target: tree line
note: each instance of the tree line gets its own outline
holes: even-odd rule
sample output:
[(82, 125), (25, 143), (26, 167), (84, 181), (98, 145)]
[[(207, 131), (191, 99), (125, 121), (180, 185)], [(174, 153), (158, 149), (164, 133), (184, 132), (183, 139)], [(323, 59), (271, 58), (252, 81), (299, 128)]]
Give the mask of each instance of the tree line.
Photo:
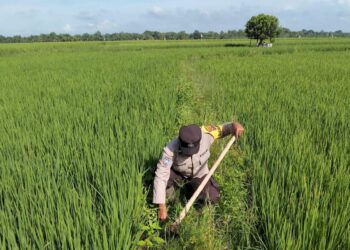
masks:
[[(56, 34), (54, 31), (48, 34), (44, 34), (27, 36), (21, 36), (17, 35), (13, 36), (4, 36), (0, 35), (0, 43), (19, 43), (42, 42), (60, 42), (83, 41), (108, 41), (131, 40), (177, 40), (200, 39), (225, 39), (246, 38), (247, 36), (245, 30), (239, 29), (241, 30), (232, 30), (217, 32), (213, 31), (203, 32), (196, 30), (192, 33), (188, 33), (184, 31), (176, 32), (169, 32), (147, 31), (140, 33), (132, 33), (124, 32), (103, 34), (99, 31), (92, 34), (87, 33), (74, 35), (68, 34)], [(350, 37), (350, 33), (343, 32), (340, 30), (332, 32), (320, 31), (306, 30), (304, 29), (300, 31), (292, 31), (287, 28), (280, 28), (279, 33), (279, 37), (284, 37), (288, 38), (297, 37)]]

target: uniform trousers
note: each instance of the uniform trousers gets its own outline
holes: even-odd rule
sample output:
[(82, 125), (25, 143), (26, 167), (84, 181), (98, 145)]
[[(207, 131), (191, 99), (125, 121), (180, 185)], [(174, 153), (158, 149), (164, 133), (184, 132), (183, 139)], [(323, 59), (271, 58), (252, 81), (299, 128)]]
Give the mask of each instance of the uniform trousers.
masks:
[[(185, 188), (185, 194), (187, 198), (190, 198), (200, 185), (205, 177), (207, 176), (205, 175), (200, 178), (187, 178), (183, 176), (179, 173), (171, 169), (170, 171), (170, 175), (169, 179), (167, 183), (167, 194), (169, 195), (175, 186), (179, 187), (180, 186), (184, 186)], [(211, 203), (216, 203), (219, 201), (220, 195), (220, 190), (218, 185), (214, 179), (212, 176), (200, 194), (198, 198), (198, 200), (203, 201), (208, 201)]]

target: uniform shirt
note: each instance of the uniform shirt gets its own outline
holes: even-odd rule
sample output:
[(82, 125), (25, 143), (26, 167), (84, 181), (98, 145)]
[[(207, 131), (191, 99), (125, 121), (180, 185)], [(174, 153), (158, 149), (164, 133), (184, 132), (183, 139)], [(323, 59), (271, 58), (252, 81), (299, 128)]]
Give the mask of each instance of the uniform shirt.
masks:
[(209, 173), (208, 162), (210, 154), (210, 147), (215, 139), (224, 137), (228, 134), (223, 132), (226, 124), (219, 126), (201, 126), (202, 136), (198, 153), (191, 156), (184, 155), (179, 152), (180, 143), (178, 138), (171, 141), (163, 150), (162, 156), (157, 165), (157, 168), (155, 174), (153, 194), (153, 203), (158, 204), (165, 204), (166, 196), (166, 188), (170, 175), (170, 170), (171, 168), (183, 176), (189, 178), (200, 178)]

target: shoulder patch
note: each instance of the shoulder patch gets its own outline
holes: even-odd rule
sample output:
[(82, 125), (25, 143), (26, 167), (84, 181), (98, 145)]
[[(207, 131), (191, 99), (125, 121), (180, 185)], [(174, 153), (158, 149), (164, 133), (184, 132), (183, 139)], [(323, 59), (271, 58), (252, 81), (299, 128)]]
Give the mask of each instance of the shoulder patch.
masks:
[(165, 155), (164, 154), (161, 160), (162, 164), (166, 167), (171, 167), (173, 163), (173, 160), (169, 157)]

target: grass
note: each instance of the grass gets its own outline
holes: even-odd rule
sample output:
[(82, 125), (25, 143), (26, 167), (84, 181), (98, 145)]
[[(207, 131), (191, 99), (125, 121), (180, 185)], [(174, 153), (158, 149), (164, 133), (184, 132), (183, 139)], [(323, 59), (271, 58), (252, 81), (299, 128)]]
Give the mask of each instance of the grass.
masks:
[[(155, 210), (146, 204), (154, 169), (162, 148), (176, 133), (180, 125), (193, 122), (201, 124), (238, 120), (245, 125), (246, 133), (239, 143), (229, 154), (215, 176), (222, 189), (222, 199), (218, 205), (205, 207), (202, 211), (193, 210), (185, 220), (178, 237), (167, 237), (163, 249), (347, 249), (350, 245), (350, 174), (350, 146), (348, 141), (350, 130), (349, 39), (280, 39), (272, 49), (245, 47), (250, 41), (240, 40), (214, 41), (150, 41), (28, 44), (0, 44), (0, 118), (2, 122), (0, 129), (0, 248), (102, 248), (125, 249), (135, 248), (146, 226), (155, 223)], [(211, 163), (215, 160), (226, 143), (224, 139), (213, 145)], [(173, 220), (181, 208), (181, 202), (171, 206), (170, 216)]]
[(249, 57), (240, 57), (232, 54), (200, 61), (197, 66), (200, 73), (210, 75), (212, 79), (213, 93), (209, 102), (219, 111), (215, 120), (231, 119), (233, 113), (238, 115), (238, 119), (246, 125), (247, 135), (241, 145), (248, 161), (253, 163), (252, 193), (254, 206), (257, 210), (259, 235), (263, 236), (264, 245), (269, 249), (333, 249), (338, 248), (345, 249), (349, 247), (349, 239), (346, 234), (349, 228), (349, 180), (349, 144), (346, 139), (350, 131), (349, 95), (350, 91), (348, 80), (349, 72), (347, 67), (349, 52), (338, 52), (336, 47), (333, 51), (318, 48), (317, 50), (289, 53), (282, 53), (272, 50), (267, 54), (263, 51)]

